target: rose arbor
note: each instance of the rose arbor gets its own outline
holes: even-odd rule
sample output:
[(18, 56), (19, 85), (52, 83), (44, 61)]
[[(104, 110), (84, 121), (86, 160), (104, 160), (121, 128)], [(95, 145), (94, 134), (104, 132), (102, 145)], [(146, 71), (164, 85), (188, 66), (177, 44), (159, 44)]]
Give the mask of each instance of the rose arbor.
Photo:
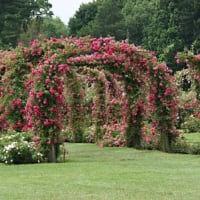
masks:
[(196, 55), (195, 55), (191, 52), (182, 52), (177, 54), (177, 63), (184, 62), (182, 63), (186, 63), (190, 73), (192, 75), (195, 88), (196, 93), (196, 97), (198, 101), (199, 104), (200, 100), (200, 54)]
[(188, 68), (189, 72), (193, 79), (192, 80), (192, 84), (193, 82), (194, 89), (196, 93), (196, 99), (192, 105), (190, 105), (196, 108), (195, 111), (194, 116), (200, 119), (200, 54), (196, 55), (195, 55), (191, 52), (183, 52), (181, 53), (177, 53), (177, 63), (179, 63), (181, 62), (186, 64)]
[[(85, 94), (84, 88), (79, 85), (83, 80), (89, 77), (90, 81), (95, 82), (96, 88), (99, 98), (96, 99), (93, 107), (94, 115), (97, 119), (95, 124), (96, 128), (96, 133), (101, 132), (105, 121), (111, 119), (109, 109), (106, 108), (106, 99), (109, 99), (109, 105), (114, 104), (116, 100), (109, 98), (114, 95), (119, 99), (124, 99), (123, 111), (121, 114), (122, 118), (127, 122), (122, 124), (126, 129), (126, 143), (128, 147), (140, 148), (141, 144), (142, 132), (145, 120), (151, 121), (152, 134), (160, 134), (161, 149), (166, 152), (170, 151), (170, 146), (171, 142), (177, 135), (175, 127), (177, 115), (176, 88), (170, 71), (165, 64), (159, 63), (153, 53), (142, 49), (124, 42), (117, 42), (111, 38), (95, 38), (86, 37), (82, 38), (64, 38), (58, 39), (54, 38), (42, 40), (36, 40), (32, 42), (30, 48), (20, 47), (11, 53), (13, 59), (7, 59), (1, 58), (1, 97), (6, 100), (2, 107), (2, 115), (13, 125), (20, 124), (19, 128), (23, 130), (31, 128), (40, 139), (40, 144), (43, 150), (48, 156), (49, 161), (56, 161), (57, 153), (59, 146), (59, 138), (61, 130), (65, 124), (65, 119), (72, 110), (74, 115), (70, 114), (73, 128), (76, 129), (75, 134), (80, 134), (81, 130), (81, 122), (84, 116), (81, 116), (84, 109), (82, 100)], [(21, 116), (14, 120), (9, 113), (9, 107)], [(68, 105), (67, 100), (69, 94), (71, 95), (72, 103)], [(26, 92), (22, 90), (22, 85), (18, 84), (22, 82), (26, 87)], [(18, 104), (12, 107), (11, 104), (17, 100)], [(81, 135), (76, 135), (77, 140), (81, 140)], [(108, 95), (112, 91), (112, 95)], [(98, 139), (99, 135), (95, 137)]]

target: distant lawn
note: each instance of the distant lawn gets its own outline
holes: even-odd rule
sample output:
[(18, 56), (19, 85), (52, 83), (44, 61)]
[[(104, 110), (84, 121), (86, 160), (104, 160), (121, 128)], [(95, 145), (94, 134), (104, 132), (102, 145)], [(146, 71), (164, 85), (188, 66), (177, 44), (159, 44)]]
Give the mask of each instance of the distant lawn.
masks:
[(196, 144), (200, 144), (200, 132), (198, 133), (187, 133), (183, 134), (183, 135), (189, 143)]
[(200, 199), (200, 156), (194, 155), (169, 154), (156, 151), (142, 151), (126, 148), (99, 148), (93, 144), (66, 144), (69, 154), (66, 163), (50, 164), (20, 165), (8, 166), (0, 163), (0, 200), (195, 200)]

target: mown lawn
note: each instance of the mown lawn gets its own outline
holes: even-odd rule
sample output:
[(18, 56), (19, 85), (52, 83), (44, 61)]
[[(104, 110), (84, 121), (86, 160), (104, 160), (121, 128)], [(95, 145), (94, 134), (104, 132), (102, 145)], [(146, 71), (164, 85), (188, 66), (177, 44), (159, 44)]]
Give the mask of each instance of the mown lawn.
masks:
[(200, 133), (199, 132), (197, 133), (187, 133), (183, 134), (183, 135), (190, 144), (200, 144)]
[(126, 148), (100, 148), (93, 144), (66, 144), (69, 154), (65, 163), (49, 164), (19, 165), (12, 165), (8, 166), (0, 163), (0, 200), (90, 200), (176, 200), (195, 200), (200, 199), (200, 155), (192, 155), (170, 154), (155, 151), (142, 151)]

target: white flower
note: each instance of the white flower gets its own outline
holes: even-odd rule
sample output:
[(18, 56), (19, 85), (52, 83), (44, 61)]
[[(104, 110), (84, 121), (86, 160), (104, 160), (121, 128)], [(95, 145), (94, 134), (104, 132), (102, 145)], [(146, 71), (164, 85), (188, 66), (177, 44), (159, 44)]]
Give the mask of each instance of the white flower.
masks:
[(7, 152), (16, 147), (17, 143), (18, 142), (12, 142), (12, 143), (4, 147), (4, 151)]
[(43, 156), (43, 154), (39, 152), (36, 154), (41, 157)]

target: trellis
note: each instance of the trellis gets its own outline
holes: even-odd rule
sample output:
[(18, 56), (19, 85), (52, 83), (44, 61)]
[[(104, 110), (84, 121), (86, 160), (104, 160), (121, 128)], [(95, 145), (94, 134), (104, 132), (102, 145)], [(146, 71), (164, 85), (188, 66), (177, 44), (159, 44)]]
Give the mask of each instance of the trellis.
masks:
[[(2, 94), (1, 98), (7, 99), (3, 105), (5, 112), (10, 108), (10, 103), (17, 99), (23, 99), (24, 110), (21, 113), (23, 121), (21, 128), (23, 130), (31, 128), (40, 136), (42, 145), (46, 152), (51, 152), (49, 160), (56, 161), (56, 150), (59, 145), (59, 136), (63, 126), (68, 109), (66, 103), (65, 89), (68, 82), (77, 82), (76, 71), (81, 72), (84, 67), (95, 69), (113, 74), (113, 78), (123, 83), (127, 101), (126, 106), (126, 118), (127, 122), (126, 133), (126, 144), (130, 147), (141, 148), (142, 129), (145, 120), (150, 119), (152, 123), (152, 134), (157, 133), (161, 135), (161, 150), (170, 152), (170, 145), (173, 139), (178, 135), (175, 126), (177, 115), (177, 106), (176, 89), (173, 78), (170, 71), (165, 64), (158, 62), (154, 54), (139, 47), (129, 44), (124, 41), (118, 42), (110, 38), (95, 38), (85, 37), (83, 38), (64, 38), (58, 39), (54, 38), (42, 40), (37, 40), (33, 41), (30, 48), (20, 47), (14, 51), (13, 61), (3, 59), (1, 68), (4, 72), (1, 78), (1, 86)], [(17, 92), (16, 87), (19, 79), (24, 81), (27, 89), (27, 93), (22, 93), (23, 89)], [(81, 101), (77, 100), (80, 95), (81, 90), (77, 84), (75, 84), (75, 91), (71, 90), (77, 102), (81, 107)], [(102, 123), (96, 123), (96, 130), (101, 130)], [(13, 95), (5, 94), (6, 90), (14, 90)], [(75, 114), (79, 115), (79, 109), (74, 109)], [(18, 123), (20, 121), (13, 120), (9, 120), (13, 122)], [(4, 77), (15, 77), (13, 80)], [(17, 110), (19, 107), (13, 108)], [(101, 105), (104, 102), (100, 101)]]

